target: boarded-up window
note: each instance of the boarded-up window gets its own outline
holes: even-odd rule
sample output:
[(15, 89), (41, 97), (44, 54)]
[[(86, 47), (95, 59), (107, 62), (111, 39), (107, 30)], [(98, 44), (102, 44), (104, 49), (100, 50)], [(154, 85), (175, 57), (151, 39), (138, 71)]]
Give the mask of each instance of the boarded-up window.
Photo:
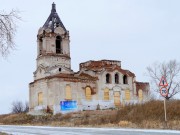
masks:
[(85, 91), (86, 99), (87, 100), (91, 100), (92, 96), (91, 95), (91, 88), (90, 87), (86, 87)]
[(66, 90), (65, 88), (66, 94), (66, 98), (64, 99), (68, 100), (72, 100), (72, 94), (70, 85), (66, 85)]
[(115, 106), (120, 106), (120, 92), (114, 92), (114, 102)]
[(125, 90), (125, 98), (128, 102), (130, 99), (130, 90)]
[(143, 99), (143, 91), (140, 89), (138, 92), (138, 96), (140, 101), (144, 100)]
[(44, 93), (40, 92), (38, 94), (38, 105), (43, 105), (43, 94)]
[(106, 88), (104, 90), (104, 100), (109, 100), (109, 90), (110, 89)]

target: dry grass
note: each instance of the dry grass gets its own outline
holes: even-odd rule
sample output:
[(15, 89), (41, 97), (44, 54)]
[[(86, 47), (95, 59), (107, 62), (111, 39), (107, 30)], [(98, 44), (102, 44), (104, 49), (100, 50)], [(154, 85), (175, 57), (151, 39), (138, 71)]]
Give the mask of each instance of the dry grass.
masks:
[(167, 115), (168, 121), (167, 126), (165, 126), (164, 121), (164, 114), (163, 101), (151, 101), (147, 103), (143, 104), (133, 105), (129, 105), (119, 110), (107, 110), (85, 111), (65, 114), (50, 115), (40, 116), (33, 116), (25, 114), (0, 115), (0, 124), (27, 125), (40, 125), (61, 126), (67, 126), (72, 127), (76, 126), (80, 127), (84, 126), (89, 127), (121, 127), (142, 128), (158, 128), (162, 129), (165, 128), (172, 129), (176, 129), (180, 130), (180, 100), (175, 100), (171, 101), (167, 101)]
[(0, 132), (0, 135), (8, 135), (8, 134)]
[[(163, 122), (164, 120), (164, 106), (163, 101), (151, 101), (144, 104), (133, 105), (129, 105), (118, 111), (118, 120), (125, 120), (130, 121), (137, 124), (140, 123), (142, 123), (144, 120), (149, 121), (158, 121)], [(169, 120), (180, 120), (180, 100), (175, 100), (171, 101), (167, 101), (167, 116)]]

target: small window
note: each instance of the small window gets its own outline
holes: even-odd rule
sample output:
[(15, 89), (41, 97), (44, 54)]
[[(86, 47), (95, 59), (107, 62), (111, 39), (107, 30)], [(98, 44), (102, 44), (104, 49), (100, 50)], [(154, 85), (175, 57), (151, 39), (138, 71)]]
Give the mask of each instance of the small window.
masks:
[(117, 72), (115, 75), (115, 84), (119, 84), (119, 76)]
[(43, 105), (43, 94), (44, 93), (40, 92), (38, 94), (38, 105)]
[(128, 84), (128, 80), (126, 75), (124, 75), (123, 78), (123, 84)]
[(72, 100), (72, 94), (70, 85), (66, 85), (66, 89), (65, 87), (66, 93), (66, 98), (64, 99), (68, 100)]
[(143, 91), (141, 89), (138, 91), (138, 95), (139, 101), (142, 101), (143, 99)]
[(62, 40), (60, 36), (57, 36), (56, 39), (56, 52), (57, 54), (61, 54), (62, 53), (62, 49), (61, 42)]
[(61, 72), (61, 70), (63, 69), (59, 68), (59, 72)]
[(106, 74), (106, 83), (111, 83), (111, 76), (108, 72), (108, 74)]
[(110, 89), (106, 88), (104, 90), (104, 100), (109, 100), (109, 90)]
[(90, 87), (86, 87), (85, 90), (86, 100), (91, 100), (92, 98), (91, 92), (91, 88)]
[(125, 98), (128, 102), (130, 99), (130, 90), (125, 90)]

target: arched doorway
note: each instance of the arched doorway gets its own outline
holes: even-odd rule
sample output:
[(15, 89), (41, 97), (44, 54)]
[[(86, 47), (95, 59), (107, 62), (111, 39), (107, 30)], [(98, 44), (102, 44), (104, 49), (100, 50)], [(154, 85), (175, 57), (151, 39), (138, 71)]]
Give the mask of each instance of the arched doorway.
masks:
[(118, 86), (116, 86), (114, 87), (113, 88), (114, 101), (114, 105), (117, 107), (120, 107), (121, 105), (121, 88)]
[(119, 91), (115, 91), (114, 94), (114, 104), (116, 107), (120, 107), (120, 92)]

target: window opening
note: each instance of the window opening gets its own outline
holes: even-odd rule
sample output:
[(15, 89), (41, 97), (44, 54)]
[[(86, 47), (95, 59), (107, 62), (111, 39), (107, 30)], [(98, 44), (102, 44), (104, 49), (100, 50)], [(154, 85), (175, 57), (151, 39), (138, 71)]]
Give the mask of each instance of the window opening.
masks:
[(109, 73), (107, 74), (106, 75), (106, 83), (111, 83), (111, 77)]
[(62, 49), (61, 46), (62, 48), (61, 43), (62, 40), (60, 36), (57, 36), (56, 39), (56, 52), (57, 54), (61, 54), (62, 53)]
[(43, 46), (42, 48), (43, 41), (41, 37), (39, 40), (39, 55), (42, 55), (42, 50)]
[(128, 84), (127, 76), (125, 74), (123, 77), (123, 84)]
[(119, 84), (119, 76), (116, 72), (115, 77), (115, 83), (118, 84)]

